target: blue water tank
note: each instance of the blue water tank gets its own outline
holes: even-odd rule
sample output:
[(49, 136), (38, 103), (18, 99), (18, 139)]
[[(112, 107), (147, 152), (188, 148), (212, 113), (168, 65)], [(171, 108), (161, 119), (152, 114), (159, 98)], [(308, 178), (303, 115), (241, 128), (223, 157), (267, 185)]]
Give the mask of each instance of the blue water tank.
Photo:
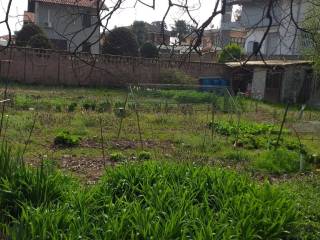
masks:
[(229, 86), (229, 81), (220, 77), (213, 76), (211, 77), (201, 77), (199, 80), (199, 84), (201, 85), (200, 89), (206, 91), (210, 90), (210, 87), (212, 90), (212, 87), (220, 87)]

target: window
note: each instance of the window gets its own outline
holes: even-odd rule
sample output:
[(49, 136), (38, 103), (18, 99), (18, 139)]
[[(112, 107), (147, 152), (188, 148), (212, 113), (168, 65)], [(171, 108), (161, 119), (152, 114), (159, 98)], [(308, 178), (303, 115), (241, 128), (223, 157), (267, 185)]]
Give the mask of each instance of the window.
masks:
[(254, 42), (253, 45), (253, 53), (257, 53), (259, 49), (259, 42)]
[(29, 0), (28, 3), (28, 12), (33, 12), (34, 14), (35, 10), (35, 1), (31, 0)]
[(257, 53), (257, 51), (259, 47), (259, 42), (251, 41), (249, 43), (248, 42), (247, 51), (249, 54), (253, 53)]
[(91, 15), (88, 13), (86, 13), (82, 15), (82, 26), (85, 28), (87, 28), (91, 26)]
[(84, 42), (82, 46), (82, 52), (92, 53), (91, 52), (91, 43), (89, 42)]
[(275, 33), (270, 33), (268, 34), (267, 43), (267, 47), (266, 51), (267, 55), (275, 55), (277, 54), (277, 50), (280, 43), (280, 36), (278, 32), (273, 32)]
[(51, 18), (51, 13), (50, 9), (47, 9), (46, 16), (45, 17), (44, 26), (50, 28), (52, 27)]

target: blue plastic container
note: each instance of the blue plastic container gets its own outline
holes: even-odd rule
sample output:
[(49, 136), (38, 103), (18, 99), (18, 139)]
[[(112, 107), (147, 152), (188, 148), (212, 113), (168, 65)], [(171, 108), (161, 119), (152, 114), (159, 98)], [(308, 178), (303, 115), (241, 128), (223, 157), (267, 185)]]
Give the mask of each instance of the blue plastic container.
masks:
[(215, 87), (219, 88), (220, 87), (224, 87), (229, 86), (229, 81), (220, 77), (216, 77), (212, 76), (214, 77), (202, 77), (199, 79), (200, 89), (204, 91), (208, 91), (213, 88)]

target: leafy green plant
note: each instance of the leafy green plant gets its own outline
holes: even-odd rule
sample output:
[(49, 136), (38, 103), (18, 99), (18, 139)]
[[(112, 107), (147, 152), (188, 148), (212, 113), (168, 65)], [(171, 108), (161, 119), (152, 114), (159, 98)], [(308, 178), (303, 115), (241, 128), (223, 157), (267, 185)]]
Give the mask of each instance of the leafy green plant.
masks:
[(139, 153), (138, 156), (138, 160), (150, 160), (151, 158), (151, 153), (146, 151), (143, 151)]
[(54, 144), (58, 146), (67, 147), (73, 147), (79, 145), (80, 141), (80, 138), (77, 136), (70, 134), (70, 132), (68, 131), (62, 131), (58, 133), (54, 140)]
[(221, 121), (219, 122), (211, 123), (210, 121), (209, 126), (209, 127), (214, 129), (216, 133), (227, 136), (235, 135), (239, 132), (243, 134), (259, 135), (264, 134), (265, 134), (272, 131), (275, 127), (273, 125), (267, 124), (252, 123), (246, 122), (240, 122), (239, 126), (238, 123), (234, 122), (227, 122)]
[(112, 153), (110, 156), (110, 160), (114, 161), (115, 162), (120, 162), (125, 160), (126, 158), (123, 153), (119, 152), (114, 152), (116, 153)]
[[(182, 239), (186, 236), (193, 236), (197, 239), (210, 239), (218, 237), (220, 239), (272, 239), (289, 239), (297, 236), (297, 227), (298, 215), (293, 201), (278, 189), (267, 184), (254, 184), (247, 177), (225, 170), (186, 164), (182, 164), (151, 162), (145, 162), (141, 164), (128, 164), (108, 169), (99, 184), (93, 187), (80, 188), (73, 184), (67, 179), (53, 172), (45, 171), (39, 175), (34, 171), (29, 171), (28, 178), (24, 178), (5, 181), (1, 178), (1, 186), (11, 186), (9, 191), (14, 193), (6, 203), (12, 204), (10, 209), (20, 208), (18, 214), (12, 214), (13, 219), (4, 219), (0, 217), (0, 227), (7, 236), (13, 239), (43, 239), (49, 236), (53, 239), (72, 239), (76, 237), (100, 239), (126, 239), (138, 235), (143, 239)], [(0, 211), (7, 211), (9, 205), (1, 205)], [(26, 179), (37, 179), (37, 175), (44, 180), (34, 182)], [(36, 190), (34, 195), (28, 193), (31, 189)], [(1, 191), (0, 198), (3, 204), (4, 196)], [(20, 191), (28, 194), (20, 195)], [(194, 222), (196, 218), (198, 225)]]
[(103, 112), (107, 112), (111, 111), (112, 107), (112, 105), (111, 101), (107, 100), (106, 100), (102, 102), (101, 101), (98, 105), (98, 109), (97, 107), (98, 112), (102, 113)]
[(28, 207), (33, 207), (46, 206), (50, 203), (56, 203), (61, 200), (67, 188), (72, 186), (72, 182), (66, 177), (52, 167), (49, 163), (42, 161), (40, 166), (36, 168), (29, 168), (22, 159), (20, 151), (14, 152), (10, 146), (3, 142), (0, 151), (0, 170), (1, 174), (0, 179), (0, 233), (1, 231), (1, 224), (6, 223), (14, 218), (18, 218), (24, 212), (24, 205), (28, 205)]
[(68, 105), (68, 112), (74, 112), (75, 111), (77, 107), (77, 103), (74, 102)]
[(87, 110), (91, 110), (94, 111), (96, 108), (96, 102), (91, 100), (86, 100), (88, 101), (83, 102), (82, 106), (84, 110), (89, 111)]

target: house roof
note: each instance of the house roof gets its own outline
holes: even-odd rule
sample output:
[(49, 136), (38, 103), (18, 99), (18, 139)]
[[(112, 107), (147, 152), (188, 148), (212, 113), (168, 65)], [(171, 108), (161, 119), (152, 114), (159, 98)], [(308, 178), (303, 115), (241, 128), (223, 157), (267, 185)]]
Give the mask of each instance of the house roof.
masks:
[(282, 66), (295, 65), (299, 65), (312, 64), (312, 62), (311, 61), (303, 60), (267, 60), (263, 61), (259, 60), (261, 61), (249, 61), (245, 63), (244, 61), (238, 62), (227, 62), (226, 65), (232, 68), (240, 67), (244, 65), (247, 66), (257, 66), (261, 67), (268, 66)]
[[(9, 35), (2, 35), (4, 36), (0, 36), (0, 40), (1, 39), (8, 41), (10, 37)], [(15, 38), (15, 35), (11, 35), (11, 39), (14, 40), (15, 40), (16, 36)]]
[[(49, 3), (53, 4), (57, 4), (73, 6), (81, 7), (92, 8), (96, 8), (99, 1), (100, 0), (34, 0), (37, 2)], [(104, 1), (100, 1), (101, 5), (103, 2)]]
[[(146, 28), (148, 32), (161, 33), (162, 33), (161, 25), (156, 25), (148, 23), (146, 23)], [(169, 34), (169, 31), (168, 30), (164, 30), (165, 35), (166, 34)]]

